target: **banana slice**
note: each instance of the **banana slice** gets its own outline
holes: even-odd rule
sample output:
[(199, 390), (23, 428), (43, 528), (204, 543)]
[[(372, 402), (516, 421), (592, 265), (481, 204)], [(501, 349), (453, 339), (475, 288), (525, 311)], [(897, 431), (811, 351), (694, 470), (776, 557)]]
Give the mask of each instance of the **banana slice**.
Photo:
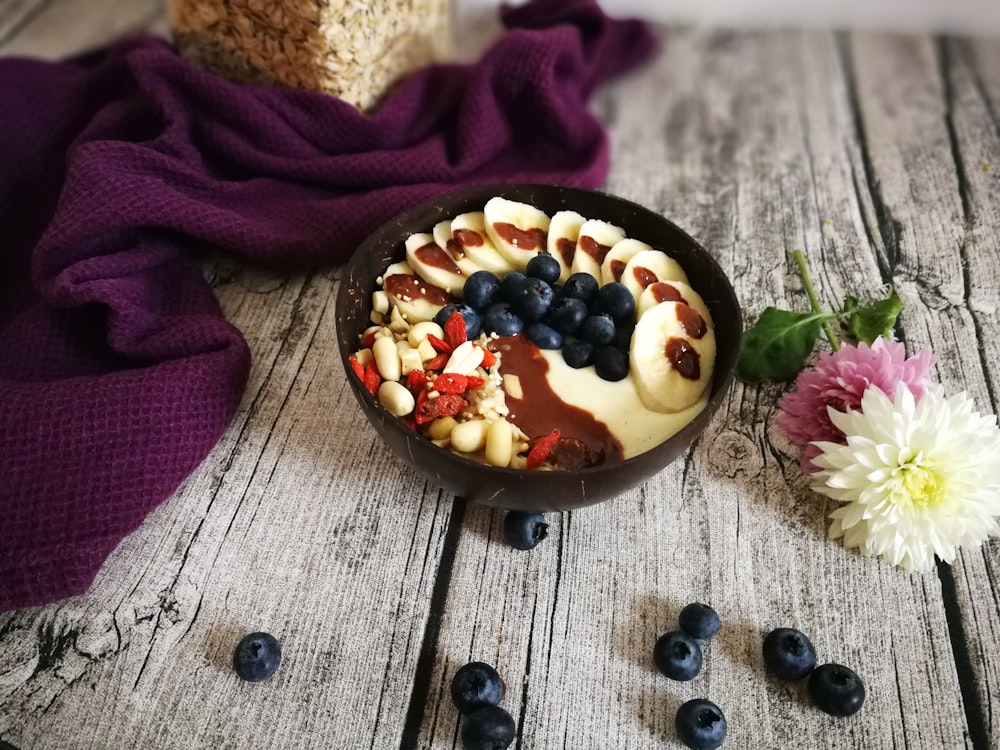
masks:
[(660, 281), (649, 285), (641, 294), (636, 309), (637, 318), (641, 317), (649, 309), (663, 302), (682, 302), (697, 311), (711, 328), (713, 324), (710, 312), (700, 295), (686, 283), (679, 281)]
[(538, 252), (546, 249), (550, 220), (546, 214), (533, 206), (495, 196), (487, 202), (484, 208), (487, 233), (495, 246), (507, 259), (516, 270), (524, 271), (528, 263)]
[(418, 233), (409, 236), (405, 242), (407, 260), (418, 276), (426, 281), (451, 293), (461, 295), (465, 280), (459, 268), (445, 251), (434, 240), (433, 235), (426, 233)]
[(627, 238), (615, 244), (607, 253), (601, 265), (601, 274), (600, 281), (603, 286), (611, 283), (620, 282), (625, 268), (628, 261), (640, 252), (653, 250), (650, 245), (638, 240)]
[(387, 268), (383, 275), (384, 279), (397, 274), (414, 275), (414, 271), (407, 261), (403, 260), (392, 264)]
[(584, 272), (592, 275), (599, 283), (602, 279), (601, 266), (607, 254), (613, 246), (625, 239), (625, 232), (621, 228), (601, 220), (588, 220), (581, 226), (572, 265), (572, 273)]
[(586, 222), (585, 217), (573, 211), (566, 210), (557, 212), (551, 217), (548, 234), (547, 245), (547, 251), (559, 262), (561, 270), (558, 282), (564, 283), (572, 272), (572, 265), (581, 226)]
[(452, 222), (448, 219), (436, 223), (432, 230), (435, 243), (445, 251), (466, 278), (482, 268), (473, 261), (453, 238)]
[(688, 278), (679, 264), (667, 254), (658, 250), (650, 250), (637, 253), (628, 261), (622, 274), (621, 282), (632, 291), (637, 303), (644, 289), (648, 286), (658, 281), (680, 281), (688, 284)]
[(638, 320), (631, 343), (630, 362), (631, 377), (644, 404), (653, 411), (669, 413), (680, 411), (695, 404), (705, 392), (711, 380), (716, 351), (715, 331), (692, 307), (680, 302), (663, 302), (647, 310)]
[(452, 301), (450, 295), (442, 289), (429, 283), (417, 275), (410, 273), (391, 273), (387, 270), (383, 286), (391, 301), (411, 326), (419, 322), (433, 320), (437, 312)]
[(468, 212), (457, 216), (451, 221), (452, 236), (454, 241), (465, 255), (482, 269), (487, 270), (500, 277), (514, 270), (514, 266), (499, 252), (486, 232), (486, 222), (484, 212)]

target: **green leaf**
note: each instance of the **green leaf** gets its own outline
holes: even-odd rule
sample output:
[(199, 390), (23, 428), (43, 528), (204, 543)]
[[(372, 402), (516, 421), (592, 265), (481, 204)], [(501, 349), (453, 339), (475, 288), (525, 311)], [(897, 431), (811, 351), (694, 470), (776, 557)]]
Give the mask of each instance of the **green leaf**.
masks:
[(864, 306), (858, 306), (857, 301), (852, 297), (846, 297), (843, 312), (848, 314), (847, 320), (844, 326), (846, 334), (856, 342), (863, 342), (870, 345), (878, 336), (890, 337), (902, 307), (902, 302), (896, 293), (892, 290), (886, 298)]
[(754, 326), (745, 332), (737, 364), (737, 376), (745, 382), (754, 383), (769, 379), (780, 380), (791, 380), (802, 370), (820, 335), (823, 324), (837, 315), (830, 313), (798, 313), (767, 307)]

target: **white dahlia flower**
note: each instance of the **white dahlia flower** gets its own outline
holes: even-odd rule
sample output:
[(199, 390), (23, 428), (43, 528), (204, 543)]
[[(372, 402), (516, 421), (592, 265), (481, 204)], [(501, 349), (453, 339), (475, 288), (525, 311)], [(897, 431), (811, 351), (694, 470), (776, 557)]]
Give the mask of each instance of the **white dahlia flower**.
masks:
[(996, 518), (1000, 513), (1000, 434), (995, 416), (974, 412), (972, 399), (964, 392), (946, 399), (939, 385), (930, 387), (918, 403), (905, 383), (897, 386), (891, 398), (873, 386), (864, 392), (859, 410), (844, 412), (829, 408), (830, 420), (846, 435), (846, 445), (822, 441), (812, 443), (821, 451), (811, 462), (821, 470), (812, 475), (814, 490), (844, 504), (831, 514), (830, 538), (843, 538), (844, 546), (859, 548), (865, 555), (881, 557), (907, 570), (928, 571), (933, 568), (935, 555), (947, 563), (953, 560), (959, 547), (976, 547), (1000, 531)]

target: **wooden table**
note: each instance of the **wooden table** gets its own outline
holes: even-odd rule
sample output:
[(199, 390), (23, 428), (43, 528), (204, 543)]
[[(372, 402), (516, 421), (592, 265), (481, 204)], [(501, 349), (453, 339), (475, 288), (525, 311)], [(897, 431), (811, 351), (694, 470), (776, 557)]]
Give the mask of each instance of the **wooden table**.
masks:
[[(518, 721), (518, 749), (679, 747), (672, 722), (678, 704), (692, 697), (712, 698), (729, 716), (729, 748), (1000, 748), (1000, 542), (995, 540), (928, 575), (911, 574), (848, 551), (825, 537), (832, 504), (809, 491), (793, 448), (775, 429), (776, 386), (735, 386), (727, 403), (689, 453), (645, 485), (609, 503), (551, 518), (550, 538), (529, 554), (508, 548), (500, 537), (501, 512), (464, 503), (416, 477), (384, 449), (358, 409), (335, 351), (332, 303), (337, 270), (290, 278), (220, 263), (209, 270), (226, 315), (247, 335), (255, 358), (249, 388), (235, 421), (207, 461), (111, 556), (88, 595), (54, 605), (0, 615), (0, 738), (18, 748), (458, 748), (459, 717), (447, 694), (453, 671), (472, 659), (493, 663), (508, 682), (504, 705)], [(984, 411), (996, 412), (1000, 390), (1000, 41), (857, 33), (733, 31), (677, 28), (655, 64), (601, 92), (594, 105), (609, 127), (614, 159), (604, 189), (649, 206), (678, 222), (711, 249), (733, 280), (750, 321), (768, 304), (804, 309), (807, 304), (789, 255), (797, 247), (808, 253), (821, 296), (832, 307), (847, 293), (871, 297), (891, 283), (905, 302), (898, 331), (910, 350), (932, 345), (938, 356), (935, 374), (949, 392), (968, 389)], [(158, 0), (0, 0), (0, 53), (58, 56), (131, 32), (167, 29)], [(822, 659), (852, 665), (868, 683), (867, 705), (852, 719), (833, 719), (810, 707), (803, 689), (765, 676), (760, 653), (762, 634), (785, 624), (810, 633)], [(652, 668), (651, 647), (659, 634), (674, 627), (680, 607), (695, 599), (713, 604), (725, 622), (694, 682), (671, 682)], [(234, 642), (256, 628), (278, 635), (285, 661), (273, 681), (256, 685), (238, 681), (229, 665)]]

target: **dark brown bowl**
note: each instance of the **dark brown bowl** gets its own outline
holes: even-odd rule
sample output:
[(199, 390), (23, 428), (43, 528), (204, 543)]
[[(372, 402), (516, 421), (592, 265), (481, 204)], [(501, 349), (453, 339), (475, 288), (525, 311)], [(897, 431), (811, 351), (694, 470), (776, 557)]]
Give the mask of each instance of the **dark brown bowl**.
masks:
[(551, 185), (506, 184), (466, 188), (451, 192), (406, 211), (377, 230), (357, 250), (344, 270), (336, 307), (339, 349), (348, 373), (347, 359), (358, 349), (359, 336), (370, 323), (372, 293), (377, 289), (376, 280), (390, 263), (404, 259), (404, 240), (414, 232), (429, 232), (436, 223), (467, 211), (481, 211), (487, 200), (496, 195), (534, 205), (550, 215), (562, 209), (572, 209), (589, 218), (604, 220), (624, 228), (628, 236), (669, 252), (685, 270), (694, 289), (699, 292), (711, 312), (715, 328), (717, 351), (710, 397), (706, 408), (674, 436), (651, 450), (621, 462), (574, 471), (532, 471), (493, 467), (456, 455), (407, 428), (404, 423), (387, 412), (355, 377), (348, 378), (362, 409), (383, 439), (406, 464), (430, 481), (466, 499), (491, 506), (541, 512), (571, 510), (608, 500), (644, 482), (682, 454), (705, 428), (724, 399), (731, 383), (742, 332), (741, 311), (731, 284), (714, 258), (697, 242), (667, 219), (630, 201), (595, 191)]

